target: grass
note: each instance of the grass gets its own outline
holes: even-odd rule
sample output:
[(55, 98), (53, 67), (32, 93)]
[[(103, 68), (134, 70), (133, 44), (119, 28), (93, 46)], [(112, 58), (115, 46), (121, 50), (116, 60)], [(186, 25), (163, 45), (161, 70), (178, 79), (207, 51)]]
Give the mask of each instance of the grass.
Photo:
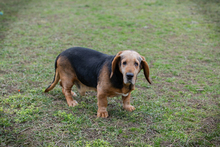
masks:
[[(220, 146), (220, 117), (219, 113), (220, 101), (220, 40), (220, 4), (218, 0), (176, 0), (164, 1), (160, 0), (134, 1), (123, 0), (119, 1), (57, 0), (38, 1), (18, 0), (0, 0), (0, 11), (4, 11), (4, 15), (0, 15), (0, 85), (1, 89), (0, 112), (0, 146), (147, 146)], [(133, 112), (128, 112), (122, 109), (121, 98), (109, 98), (108, 110), (110, 117), (106, 119), (96, 118), (97, 106), (96, 92), (90, 92), (85, 96), (76, 98), (79, 105), (73, 108), (68, 107), (60, 87), (56, 86), (54, 90), (46, 94), (43, 92), (53, 79), (55, 58), (60, 52), (72, 46), (79, 46), (88, 47), (109, 54), (116, 54), (119, 50), (131, 49), (138, 52), (145, 57), (150, 66), (152, 85), (148, 84), (144, 77), (143, 72), (140, 73), (136, 85), (136, 89), (132, 93), (132, 103), (137, 109)]]

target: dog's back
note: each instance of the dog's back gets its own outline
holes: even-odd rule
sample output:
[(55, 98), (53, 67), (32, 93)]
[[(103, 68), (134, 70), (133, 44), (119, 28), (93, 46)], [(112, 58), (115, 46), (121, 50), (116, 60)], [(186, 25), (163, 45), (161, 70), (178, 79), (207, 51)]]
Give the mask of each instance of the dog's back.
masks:
[(84, 84), (89, 87), (93, 87), (96, 88), (97, 86), (97, 82), (99, 74), (100, 71), (104, 64), (113, 60), (114, 56), (104, 54), (94, 50), (86, 48), (80, 47), (72, 47), (74, 48), (70, 48), (62, 52), (59, 56), (59, 58), (67, 58), (71, 64), (76, 74), (78, 79)]

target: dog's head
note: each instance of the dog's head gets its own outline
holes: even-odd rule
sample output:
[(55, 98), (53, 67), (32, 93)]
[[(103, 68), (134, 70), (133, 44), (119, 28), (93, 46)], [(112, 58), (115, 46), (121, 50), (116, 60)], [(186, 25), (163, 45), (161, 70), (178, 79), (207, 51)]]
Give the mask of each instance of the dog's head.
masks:
[(149, 78), (149, 67), (146, 61), (145, 62), (145, 58), (136, 52), (131, 50), (126, 50), (118, 53), (117, 54), (114, 58), (112, 62), (112, 69), (111, 73), (110, 78), (112, 77), (117, 64), (118, 64), (119, 70), (122, 74), (123, 76), (123, 80), (124, 84), (132, 84), (134, 85), (136, 81), (138, 73), (139, 73), (142, 68), (143, 68), (145, 77), (150, 84), (151, 84), (151, 82)]

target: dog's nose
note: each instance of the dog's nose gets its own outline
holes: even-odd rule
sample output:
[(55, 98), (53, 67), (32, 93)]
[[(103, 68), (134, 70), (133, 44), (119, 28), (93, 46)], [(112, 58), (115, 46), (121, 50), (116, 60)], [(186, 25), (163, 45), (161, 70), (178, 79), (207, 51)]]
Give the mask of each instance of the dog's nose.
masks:
[(134, 74), (132, 73), (126, 73), (127, 79), (130, 80), (133, 78)]

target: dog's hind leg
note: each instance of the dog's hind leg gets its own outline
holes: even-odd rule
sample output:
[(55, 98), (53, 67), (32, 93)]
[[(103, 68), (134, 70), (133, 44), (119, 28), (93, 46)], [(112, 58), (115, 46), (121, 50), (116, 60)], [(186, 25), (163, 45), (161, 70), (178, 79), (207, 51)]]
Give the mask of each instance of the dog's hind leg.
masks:
[(72, 86), (74, 85), (74, 81), (77, 79), (73, 68), (70, 67), (72, 67), (69, 61), (64, 57), (60, 57), (57, 61), (58, 71), (60, 76), (60, 80), (61, 80), (60, 84), (62, 87), (62, 91), (66, 99), (67, 103), (69, 106), (73, 106), (73, 107), (77, 105), (78, 104), (77, 101), (75, 101), (72, 97), (73, 93), (71, 91)]
[(71, 89), (74, 84), (72, 78), (68, 75), (63, 75), (61, 76), (62, 86), (62, 91), (66, 99), (67, 103), (69, 106), (73, 106), (73, 107), (77, 105), (78, 104), (77, 101), (76, 101), (72, 98), (73, 94), (71, 90)]
[(76, 97), (77, 95), (75, 92), (71, 91), (72, 96)]
[(85, 95), (85, 91), (82, 91), (82, 85), (79, 81), (75, 81), (75, 84), (80, 95), (80, 96), (84, 96)]
[[(78, 95), (73, 91), (71, 91), (72, 96), (75, 97)], [(62, 85), (62, 81), (60, 81), (60, 86), (63, 87)]]
[(76, 80), (74, 84), (76, 85), (78, 91), (81, 96), (85, 96), (86, 91), (88, 91), (92, 90), (97, 91), (97, 89), (92, 87), (89, 87), (83, 84), (78, 80)]

